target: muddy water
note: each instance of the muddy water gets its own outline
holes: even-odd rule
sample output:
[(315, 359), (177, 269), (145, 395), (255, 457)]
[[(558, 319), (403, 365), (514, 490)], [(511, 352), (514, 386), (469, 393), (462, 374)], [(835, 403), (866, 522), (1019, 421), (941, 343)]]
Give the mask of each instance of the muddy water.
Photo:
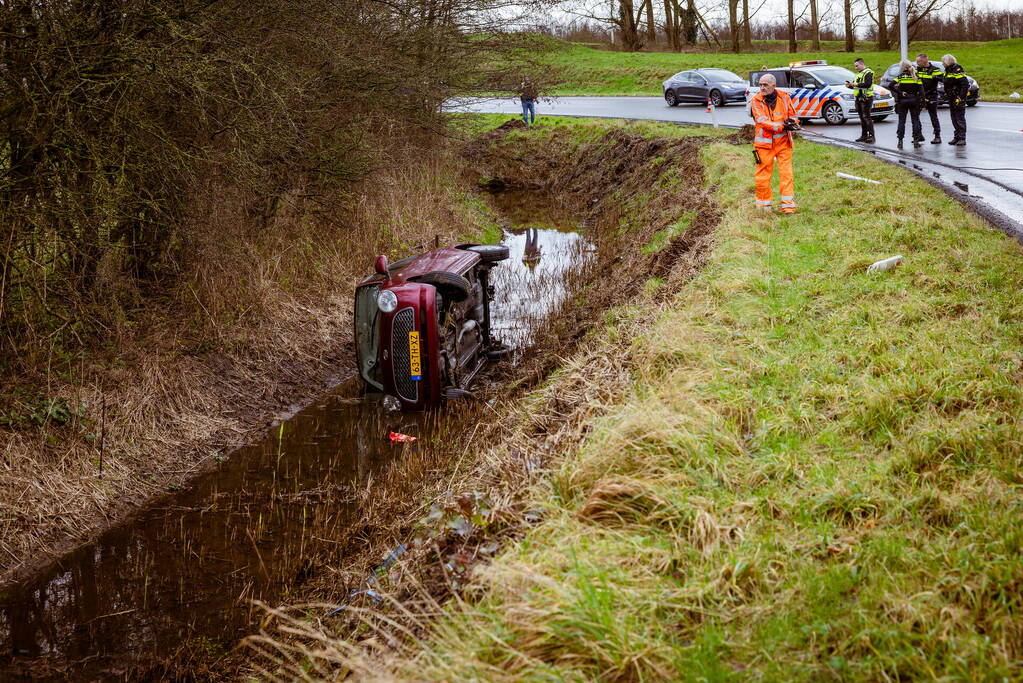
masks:
[[(332, 564), (344, 566), (337, 539), (351, 532), (373, 474), (408, 448), (434, 448), (468, 427), (471, 411), (445, 410), (422, 414), (386, 412), (377, 398), (361, 396), (361, 382), (349, 379), (327, 396), (271, 429), (261, 441), (236, 451), (184, 490), (166, 496), (90, 544), (71, 552), (25, 583), (5, 587), (0, 594), (0, 680), (41, 679), (159, 678), (168, 674), (162, 663), (173, 662), (178, 673), (183, 662), (214, 659), (250, 631), (254, 615), (250, 600), (279, 601), (301, 585), (309, 569), (309, 557), (329, 557)], [(502, 193), (494, 198), (504, 215), (511, 258), (495, 270), (494, 283), (498, 293), (493, 306), (494, 335), (523, 353), (537, 326), (565, 297), (564, 280), (588, 258), (587, 242), (564, 212), (552, 211), (543, 195)], [(387, 437), (390, 430), (415, 435), (421, 439), (413, 446), (393, 445)]]

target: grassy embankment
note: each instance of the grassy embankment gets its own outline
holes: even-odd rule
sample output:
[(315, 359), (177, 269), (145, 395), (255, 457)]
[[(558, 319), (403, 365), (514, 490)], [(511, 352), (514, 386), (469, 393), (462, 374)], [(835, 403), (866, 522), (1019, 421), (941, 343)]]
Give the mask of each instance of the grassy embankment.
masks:
[[(544, 520), (476, 573), (475, 599), (450, 604), (426, 641), (391, 673), (423, 679), (789, 679), (1016, 678), (1023, 656), (1023, 531), (1019, 529), (1023, 403), (1023, 273), (1020, 247), (906, 171), (849, 151), (802, 142), (796, 148), (798, 216), (756, 216), (751, 209), (752, 175), (747, 147), (718, 142), (702, 148), (706, 179), (723, 211), (709, 262), (693, 280), (650, 281), (633, 303), (607, 313), (562, 371), (523, 405), (526, 416), (563, 394), (558, 410), (583, 417), (576, 430), (560, 430), (581, 440), (552, 445), (568, 455), (526, 493), (525, 508), (544, 510)], [(541, 159), (567, 125), (547, 121), (510, 138), (522, 158)], [(579, 393), (613, 375), (629, 368), (614, 405), (579, 407)], [(895, 253), (906, 255), (903, 268), (867, 276), (866, 264)], [(837, 179), (835, 168), (884, 181), (878, 189)], [(682, 128), (643, 124), (644, 134), (676, 135)], [(576, 123), (582, 136), (620, 123)], [(647, 200), (638, 195), (620, 199), (626, 213)], [(553, 448), (540, 433), (535, 452)]]
[[(797, 60), (824, 58), (830, 63), (850, 68), (854, 57), (863, 57), (878, 74), (899, 59), (898, 51), (877, 52), (864, 45), (865, 49), (852, 54), (840, 51), (842, 44), (828, 45), (820, 52), (811, 52), (801, 43), (800, 53), (761, 52), (748, 54), (722, 53), (619, 52), (561, 43), (545, 55), (546, 62), (558, 75), (551, 95), (662, 95), (661, 83), (669, 76), (682, 70), (703, 67), (717, 67), (729, 69), (746, 79), (750, 70), (781, 65)], [(910, 53), (925, 52), (934, 60), (949, 52), (954, 54), (969, 74), (979, 81), (982, 100), (1007, 100), (1012, 91), (1023, 92), (1023, 38), (985, 43), (957, 43), (923, 42), (910, 44)]]

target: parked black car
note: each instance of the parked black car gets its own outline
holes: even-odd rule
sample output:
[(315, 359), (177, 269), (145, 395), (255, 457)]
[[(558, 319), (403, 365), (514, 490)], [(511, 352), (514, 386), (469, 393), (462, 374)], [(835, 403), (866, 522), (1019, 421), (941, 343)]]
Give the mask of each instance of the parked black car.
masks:
[(727, 69), (711, 68), (700, 68), (679, 72), (662, 83), (666, 103), (672, 107), (684, 102), (695, 102), (706, 103), (709, 99), (716, 107), (725, 106), (728, 102), (745, 100), (746, 81)]
[[(897, 63), (890, 66), (885, 72), (881, 79), (880, 84), (884, 87), (891, 89), (895, 79), (898, 75), (900, 71), (900, 64)], [(967, 106), (975, 106), (979, 100), (979, 85), (974, 78), (967, 76), (969, 87), (966, 102)], [(947, 105), (947, 101), (945, 97), (943, 84), (940, 80), (937, 87), (937, 102), (939, 106)], [(930, 63), (944, 73), (944, 67), (941, 62), (931, 61)]]

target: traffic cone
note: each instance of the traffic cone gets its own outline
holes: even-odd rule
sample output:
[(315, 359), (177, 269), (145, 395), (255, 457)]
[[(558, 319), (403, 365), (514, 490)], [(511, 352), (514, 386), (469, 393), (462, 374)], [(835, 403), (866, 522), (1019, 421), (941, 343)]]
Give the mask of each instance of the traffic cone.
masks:
[(711, 114), (713, 128), (719, 127), (718, 122), (716, 116), (716, 108), (713, 103), (711, 98), (708, 96), (707, 105), (707, 113)]

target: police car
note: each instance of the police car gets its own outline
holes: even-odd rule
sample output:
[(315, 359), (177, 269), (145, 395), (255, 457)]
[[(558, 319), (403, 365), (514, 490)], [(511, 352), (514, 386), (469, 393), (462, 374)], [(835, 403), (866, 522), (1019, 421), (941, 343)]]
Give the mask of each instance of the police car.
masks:
[[(751, 115), (751, 99), (760, 90), (759, 80), (763, 74), (770, 73), (776, 78), (778, 88), (788, 93), (792, 98), (794, 107), (801, 122), (819, 118), (831, 125), (841, 125), (851, 118), (859, 119), (855, 109), (855, 96), (853, 90), (845, 86), (846, 81), (855, 81), (855, 74), (847, 68), (829, 65), (825, 60), (791, 62), (788, 67), (783, 67), (752, 71), (749, 75), (750, 86), (746, 91), (746, 112)], [(874, 86), (875, 95), (871, 113), (874, 121), (881, 121), (894, 111), (894, 98), (889, 90), (878, 85), (878, 78), (875, 73)]]

